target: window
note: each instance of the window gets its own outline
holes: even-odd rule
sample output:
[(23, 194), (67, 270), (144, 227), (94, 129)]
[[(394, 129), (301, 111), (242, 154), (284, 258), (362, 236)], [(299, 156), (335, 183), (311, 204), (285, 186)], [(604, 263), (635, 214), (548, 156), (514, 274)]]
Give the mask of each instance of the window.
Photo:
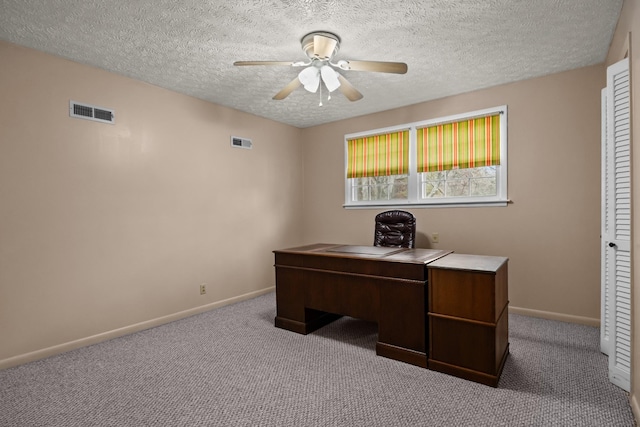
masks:
[(353, 201), (359, 202), (382, 201), (390, 202), (407, 200), (408, 194), (408, 179), (410, 138), (408, 129), (392, 130), (388, 129), (385, 133), (355, 137), (347, 140), (348, 159), (347, 170), (347, 176), (352, 185), (350, 196)]
[(503, 106), (490, 109), (349, 135), (345, 135), (345, 160), (346, 166), (345, 207), (409, 206), (507, 205), (507, 107)]

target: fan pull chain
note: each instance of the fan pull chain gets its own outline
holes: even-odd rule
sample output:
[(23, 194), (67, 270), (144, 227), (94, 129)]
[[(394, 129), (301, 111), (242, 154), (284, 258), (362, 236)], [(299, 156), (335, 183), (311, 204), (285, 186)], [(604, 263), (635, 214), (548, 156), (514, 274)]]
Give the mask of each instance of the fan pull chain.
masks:
[[(322, 97), (322, 81), (319, 86), (319, 105), (320, 107), (323, 106)], [(331, 100), (331, 92), (328, 92), (327, 101)]]

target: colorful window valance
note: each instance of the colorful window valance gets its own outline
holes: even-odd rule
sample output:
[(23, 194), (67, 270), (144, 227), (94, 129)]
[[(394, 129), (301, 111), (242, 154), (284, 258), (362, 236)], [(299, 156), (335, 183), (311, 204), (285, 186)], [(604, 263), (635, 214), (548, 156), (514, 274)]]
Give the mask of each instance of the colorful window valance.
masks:
[(383, 134), (351, 139), (347, 141), (348, 156), (347, 175), (348, 178), (354, 178), (408, 174), (409, 146), (409, 130), (402, 130)]
[(431, 172), (463, 168), (470, 168), (496, 165), (500, 165), (500, 113), (495, 115), (430, 126), (417, 129), (417, 164), (418, 172)]

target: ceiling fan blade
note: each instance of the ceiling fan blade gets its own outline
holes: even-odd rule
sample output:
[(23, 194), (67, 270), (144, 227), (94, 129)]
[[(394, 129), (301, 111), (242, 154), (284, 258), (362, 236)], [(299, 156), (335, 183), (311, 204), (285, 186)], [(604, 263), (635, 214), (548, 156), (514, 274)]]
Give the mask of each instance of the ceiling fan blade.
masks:
[(320, 35), (315, 35), (313, 43), (314, 56), (323, 59), (327, 59), (331, 57), (337, 44), (337, 40), (327, 37)]
[(232, 64), (235, 66), (243, 66), (264, 65), (292, 66), (295, 63), (291, 61), (237, 61)]
[(408, 68), (406, 63), (394, 62), (370, 61), (340, 61), (340, 68), (347, 70), (367, 71), (389, 73), (404, 74), (407, 72)]
[(358, 90), (354, 88), (348, 80), (338, 73), (337, 73), (340, 84), (339, 89), (350, 101), (355, 101), (359, 100), (363, 98), (363, 96)]
[(294, 80), (293, 80), (288, 84), (279, 92), (275, 95), (274, 95), (272, 99), (277, 100), (281, 100), (285, 98), (292, 92), (301, 85), (301, 83), (297, 76)]

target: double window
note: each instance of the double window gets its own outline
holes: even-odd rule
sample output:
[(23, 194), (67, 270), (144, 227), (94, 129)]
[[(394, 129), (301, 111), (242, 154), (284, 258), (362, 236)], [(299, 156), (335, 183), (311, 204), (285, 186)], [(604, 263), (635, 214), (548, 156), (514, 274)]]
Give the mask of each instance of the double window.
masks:
[(345, 135), (345, 207), (407, 206), (507, 205), (507, 110), (506, 106), (484, 110), (354, 134)]

